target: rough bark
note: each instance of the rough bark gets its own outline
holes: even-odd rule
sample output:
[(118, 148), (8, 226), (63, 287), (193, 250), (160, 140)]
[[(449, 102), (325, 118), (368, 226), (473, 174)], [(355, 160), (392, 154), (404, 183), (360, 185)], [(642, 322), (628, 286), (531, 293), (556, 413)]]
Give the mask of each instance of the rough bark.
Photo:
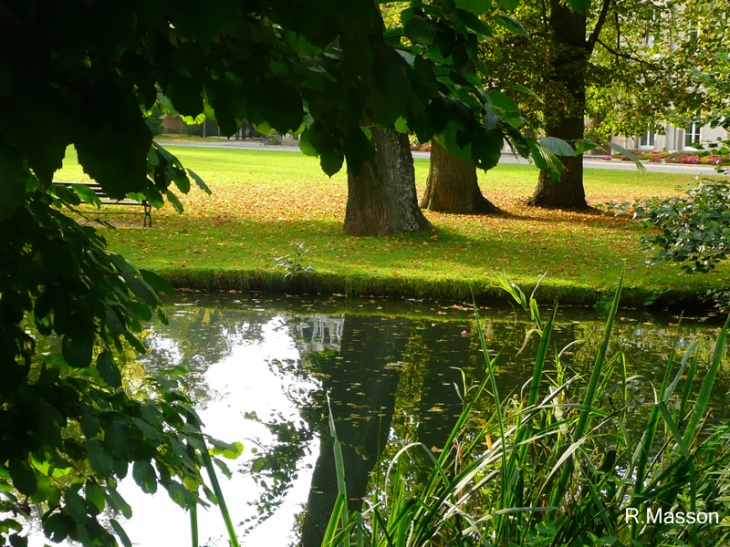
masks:
[(376, 149), (377, 174), (370, 164), (364, 164), (357, 175), (348, 169), (348, 198), (344, 226), (345, 232), (350, 235), (361, 236), (374, 236), (416, 231), (431, 228), (430, 224), (419, 209), (417, 200), (414, 168), (407, 135), (390, 130), (374, 127), (372, 131), (372, 141)]
[(484, 214), (496, 212), (498, 208), (483, 196), (478, 184), (476, 166), (472, 161), (462, 159), (452, 154), (446, 149), (432, 141), (431, 155), (425, 193), (420, 203), (421, 208), (433, 211), (456, 214)]
[[(566, 113), (558, 119), (548, 122), (546, 128), (546, 135), (563, 139), (571, 143), (584, 138), (585, 90), (585, 76), (590, 46), (586, 39), (587, 23), (586, 14), (573, 11), (569, 6), (560, 0), (550, 0), (551, 11), (549, 21), (552, 34), (551, 65), (554, 80), (561, 83), (567, 91), (570, 104), (566, 105)], [(567, 169), (563, 172), (558, 180), (552, 181), (549, 172), (541, 171), (535, 192), (528, 204), (542, 207), (583, 209), (588, 207), (583, 186), (583, 159), (580, 155), (572, 157), (559, 157)]]

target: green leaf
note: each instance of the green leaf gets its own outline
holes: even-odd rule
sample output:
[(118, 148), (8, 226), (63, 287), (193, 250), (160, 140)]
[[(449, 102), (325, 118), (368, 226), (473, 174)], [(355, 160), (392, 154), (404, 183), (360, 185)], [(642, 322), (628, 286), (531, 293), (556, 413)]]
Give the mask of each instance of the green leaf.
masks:
[(551, 154), (557, 156), (575, 156), (575, 152), (568, 142), (561, 139), (553, 137), (543, 137), (539, 139), (540, 145)]
[(323, 171), (330, 177), (337, 173), (342, 167), (345, 158), (339, 153), (333, 151), (329, 151), (322, 154), (320, 158), (320, 164)]
[(151, 463), (145, 460), (134, 461), (132, 474), (135, 481), (145, 493), (155, 493), (157, 489), (157, 475)]
[(492, 30), (489, 25), (470, 12), (461, 9), (457, 9), (455, 14), (450, 18), (452, 23), (457, 27), (462, 26), (473, 31), (481, 38), (487, 38), (492, 36)]
[(101, 427), (101, 423), (97, 416), (90, 413), (86, 413), (81, 416), (80, 423), (81, 427), (84, 434), (88, 439), (90, 439), (97, 435)]
[(124, 517), (128, 519), (132, 517), (132, 509), (117, 491), (112, 486), (107, 489), (107, 501), (112, 508), (116, 510), (121, 512)]
[(107, 477), (111, 475), (113, 467), (113, 461), (110, 455), (105, 451), (102, 442), (95, 440), (85, 442), (87, 457), (91, 466), (100, 477)]
[(309, 156), (317, 156), (318, 154), (316, 149), (312, 144), (310, 140), (309, 130), (307, 129), (301, 133), (299, 140), (299, 145), (300, 149), (304, 155)]
[(153, 425), (159, 426), (164, 423), (164, 417), (161, 411), (155, 406), (151, 404), (142, 404), (140, 407), (140, 413), (145, 422)]
[(557, 180), (562, 172), (565, 170), (565, 167), (556, 156), (541, 146), (539, 142), (532, 140), (527, 140), (527, 144), (530, 150), (532, 158), (538, 168), (549, 172), (552, 180)]
[(221, 455), (225, 458), (230, 459), (238, 458), (242, 453), (244, 447), (242, 443), (238, 442), (230, 443), (226, 443), (217, 439), (209, 438), (209, 441), (212, 446), (211, 452), (215, 455)]
[(213, 462), (229, 480), (233, 477), (227, 465), (223, 461), (219, 459), (214, 459)]
[(544, 104), (543, 99), (536, 93), (532, 90), (525, 86), (520, 84), (512, 85), (512, 89), (516, 90), (531, 96), (537, 100), (540, 104)]
[(143, 269), (138, 270), (146, 283), (158, 293), (167, 294), (173, 296), (175, 295), (175, 289), (169, 281), (157, 274), (151, 271)]
[(75, 184), (70, 187), (77, 194), (81, 201), (92, 204), (98, 208), (101, 206), (101, 202), (99, 198), (93, 190), (87, 186), (82, 184)]
[(254, 129), (259, 133), (262, 135), (267, 136), (271, 134), (273, 130), (270, 124), (266, 122), (261, 122), (263, 123), (253, 123)]
[(67, 334), (63, 337), (62, 344), (62, 354), (67, 363), (73, 367), (82, 368), (88, 367), (91, 363), (93, 347), (93, 339), (89, 337), (88, 338), (83, 335), (73, 335)]
[(43, 522), (43, 530), (45, 535), (54, 542), (59, 543), (68, 537), (76, 528), (76, 524), (71, 517), (68, 516), (61, 513), (56, 512), (47, 517)]
[(82, 497), (76, 492), (72, 490), (67, 490), (64, 495), (65, 507), (74, 520), (78, 523), (83, 523), (87, 517), (87, 507)]
[(492, 0), (455, 0), (456, 7), (465, 10), (474, 14), (475, 15), (480, 15), (488, 11), (492, 4)]
[(137, 426), (145, 437), (150, 440), (156, 442), (160, 441), (160, 432), (147, 422), (138, 418), (132, 418), (132, 422)]
[(97, 483), (89, 481), (85, 485), (85, 497), (87, 506), (90, 510), (94, 509), (96, 515), (104, 510), (106, 503), (105, 495), (103, 490)]
[(22, 536), (16, 534), (12, 534), (9, 538), (9, 542), (11, 547), (28, 547), (28, 537)]
[(164, 486), (167, 489), (169, 497), (177, 504), (184, 508), (188, 508), (188, 502), (190, 495), (188, 491), (182, 484), (173, 481)]
[(210, 189), (200, 176), (198, 176), (195, 172), (190, 169), (186, 169), (187, 172), (193, 179), (198, 186), (200, 188), (209, 195), (213, 194)]
[(512, 117), (520, 115), (520, 109), (509, 96), (502, 92), (496, 91), (491, 91), (487, 96), (492, 106), (499, 111), (502, 117)]
[(38, 485), (35, 474), (26, 460), (12, 459), (9, 463), (8, 469), (14, 486), (19, 492), (27, 496), (31, 496), (36, 492)]
[(426, 45), (430, 45), (434, 43), (438, 34), (439, 29), (437, 25), (428, 19), (415, 15), (405, 22), (404, 31), (407, 37), (416, 44)]
[(187, 194), (190, 190), (190, 181), (188, 177), (182, 172), (181, 172), (174, 176), (173, 181), (177, 187), (183, 194)]
[(604, 143), (611, 148), (621, 153), (634, 162), (640, 172), (646, 172), (646, 169), (640, 160), (632, 153), (619, 145), (609, 141)]
[(132, 547), (132, 543), (130, 539), (122, 527), (115, 519), (111, 519), (110, 522), (115, 532), (121, 541), (124, 547)]
[(204, 107), (201, 91), (200, 84), (187, 78), (179, 78), (174, 83), (169, 85), (166, 91), (166, 95), (170, 98), (175, 108), (181, 115), (194, 117), (203, 113)]
[(177, 213), (181, 213), (184, 211), (184, 207), (178, 198), (171, 190), (167, 190), (166, 195), (168, 200), (173, 206)]
[(587, 151), (601, 147), (601, 144), (586, 140), (580, 140), (575, 142), (575, 151), (576, 155), (578, 154), (582, 154)]
[(276, 78), (265, 80), (257, 85), (261, 102), (260, 106), (264, 118), (282, 135), (299, 127), (303, 119), (303, 112), (302, 99), (298, 89), (283, 79)]
[(528, 38), (530, 37), (523, 25), (513, 18), (509, 16), (501, 14), (495, 14), (493, 17), (494, 21), (511, 32), (518, 35)]
[(472, 160), (472, 150), (471, 145), (460, 146), (457, 136), (458, 130), (454, 124), (449, 124), (443, 132), (434, 136), (434, 140), (440, 145), (448, 150), (453, 155), (464, 160)]
[(484, 135), (478, 135), (472, 143), (472, 153), (475, 164), (480, 168), (486, 171), (496, 166), (501, 158), (501, 153), (504, 143), (503, 137), (500, 132), (487, 130)]
[(104, 443), (104, 447), (113, 458), (128, 458), (130, 453), (130, 438), (127, 431), (127, 427), (125, 423), (119, 420), (115, 420), (105, 429)]
[(112, 354), (108, 351), (103, 351), (97, 358), (96, 364), (98, 372), (105, 383), (111, 387), (118, 388), (122, 386), (122, 380), (120, 372), (113, 358)]

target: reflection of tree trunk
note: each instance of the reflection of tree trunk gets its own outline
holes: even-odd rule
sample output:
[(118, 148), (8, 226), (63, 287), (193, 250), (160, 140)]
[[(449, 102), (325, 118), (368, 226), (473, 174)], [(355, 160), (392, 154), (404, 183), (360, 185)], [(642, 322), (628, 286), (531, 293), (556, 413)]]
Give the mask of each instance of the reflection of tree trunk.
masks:
[[(338, 437), (342, 444), (349, 511), (359, 511), (368, 486), (369, 477), (387, 440), (394, 411), (398, 376), (396, 370), (382, 368), (387, 364), (401, 360), (408, 334), (404, 320), (393, 322), (390, 318), (345, 316), (341, 348), (337, 359), (328, 360), (320, 372), (324, 374), (323, 387), (329, 394)], [(333, 441), (326, 426), (321, 434), (320, 451), (315, 467), (302, 530), (302, 547), (320, 547), (337, 495), (336, 475), (333, 451)]]
[[(587, 20), (586, 13), (578, 13), (561, 0), (550, 0), (551, 9), (549, 22), (552, 34), (551, 55), (552, 79), (562, 84), (568, 93), (570, 104), (564, 106), (565, 110), (560, 116), (547, 123), (546, 130), (547, 136), (560, 138), (571, 143), (584, 138), (585, 90), (585, 75), (589, 53), (586, 38)], [(540, 171), (537, 188), (528, 203), (532, 205), (551, 208), (570, 208), (583, 209), (588, 207), (583, 184), (583, 166), (582, 155), (571, 157), (559, 157), (567, 169), (563, 172), (558, 180), (551, 180), (549, 172)]]
[(346, 234), (358, 236), (373, 236), (415, 231), (429, 228), (430, 224), (418, 207), (413, 163), (407, 135), (387, 129), (372, 127), (372, 143), (376, 149), (376, 161), (378, 173), (374, 172), (370, 163), (362, 165), (360, 173), (356, 175), (348, 169), (348, 199), (344, 227)]
[(476, 166), (472, 161), (462, 159), (454, 155), (433, 140), (425, 193), (419, 205), (423, 208), (434, 211), (457, 214), (483, 214), (496, 212), (498, 208), (483, 196), (478, 184)]
[[(460, 370), (465, 367), (464, 356), (471, 352), (471, 336), (462, 335), (463, 331), (474, 331), (468, 326), (456, 323), (437, 323), (420, 332), (420, 341), (425, 357), (423, 364), (425, 368), (419, 403), (417, 409), (417, 441), (424, 443), (430, 449), (444, 450), (444, 445), (463, 409), (463, 403), (454, 386), (462, 388), (463, 382)], [(427, 461), (427, 465), (426, 469), (431, 469)]]

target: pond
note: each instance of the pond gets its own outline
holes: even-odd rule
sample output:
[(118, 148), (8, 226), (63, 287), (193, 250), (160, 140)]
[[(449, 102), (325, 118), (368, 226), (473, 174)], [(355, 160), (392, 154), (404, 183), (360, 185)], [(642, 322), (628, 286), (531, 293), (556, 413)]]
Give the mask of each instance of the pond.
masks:
[[(148, 371), (181, 364), (189, 370), (190, 384), (207, 433), (226, 442), (241, 441), (245, 446), (242, 458), (228, 462), (234, 478), (222, 481), (227, 503), (243, 545), (319, 546), (336, 493), (333, 450), (327, 424), (327, 394), (343, 450), (352, 507), (368, 494), (368, 481), (379, 460), (386, 459), (407, 442), (418, 441), (438, 453), (462, 410), (465, 389), (484, 378), (485, 368), (473, 311), (469, 306), (407, 301), (285, 298), (228, 294), (182, 293), (167, 305), (169, 325), (150, 324), (146, 341), (151, 352), (142, 360)], [(623, 350), (629, 373), (659, 383), (673, 346), (681, 350), (695, 340), (702, 340), (702, 359), (707, 357), (721, 323), (718, 318), (685, 318), (621, 310), (610, 351)], [(479, 313), (490, 352), (497, 355), (497, 386), (501, 400), (519, 391), (531, 376), (537, 345), (537, 336), (525, 337), (532, 324), (523, 310), (480, 308)], [(190, 544), (189, 518), (163, 494), (145, 496), (129, 479), (120, 490), (135, 511), (125, 527), (134, 544), (146, 547)], [(590, 369), (601, 340), (606, 312), (567, 308), (558, 311), (552, 355), (562, 350), (561, 369), (549, 373), (567, 378)], [(229, 545), (221, 516), (215, 508), (200, 514), (201, 545)], [(715, 419), (725, 419), (725, 398), (730, 386), (730, 377), (725, 367), (715, 387)], [(652, 403), (651, 392), (645, 386), (636, 388), (636, 405)], [(489, 412), (486, 402), (479, 411)]]

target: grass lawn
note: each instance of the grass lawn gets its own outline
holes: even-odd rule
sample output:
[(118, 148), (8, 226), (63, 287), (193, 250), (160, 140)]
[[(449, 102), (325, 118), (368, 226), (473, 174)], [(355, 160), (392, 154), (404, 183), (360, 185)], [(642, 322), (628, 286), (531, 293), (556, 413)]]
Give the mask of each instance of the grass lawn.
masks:
[[(201, 175), (214, 192), (211, 197), (196, 189), (182, 199), (187, 211), (179, 216), (170, 206), (153, 213), (154, 227), (141, 228), (141, 215), (101, 215), (119, 228), (104, 231), (112, 250), (120, 252), (138, 265), (168, 276), (176, 285), (200, 288), (302, 290), (355, 294), (383, 294), (468, 300), (471, 287), (480, 299), (503, 293), (494, 284), (503, 273), (527, 290), (546, 272), (539, 294), (541, 300), (559, 298), (563, 303), (591, 304), (615, 286), (625, 261), (627, 269), (624, 304), (641, 306), (647, 296), (657, 295), (661, 304), (695, 299), (710, 289), (730, 286), (730, 266), (726, 264), (707, 275), (687, 276), (674, 263), (649, 267), (638, 241), (643, 231), (627, 219), (591, 213), (561, 212), (528, 207), (523, 204), (534, 188), (538, 172), (533, 166), (504, 164), (479, 177), (482, 190), (505, 213), (494, 216), (459, 216), (425, 212), (435, 229), (431, 232), (376, 238), (353, 238), (341, 232), (348, 191), (344, 172), (330, 179), (320, 172), (317, 159), (281, 150), (233, 149), (169, 146), (185, 165)], [(585, 172), (587, 199), (593, 205), (615, 199), (631, 201), (641, 197), (670, 195), (693, 180), (691, 175), (589, 169)], [(294, 243), (300, 242), (308, 248), (301, 265), (311, 265), (315, 272), (305, 278), (284, 280), (284, 270), (275, 266), (274, 258), (294, 254)], [(71, 150), (58, 180), (85, 180)], [(428, 159), (415, 159), (419, 196), (424, 190)]]

